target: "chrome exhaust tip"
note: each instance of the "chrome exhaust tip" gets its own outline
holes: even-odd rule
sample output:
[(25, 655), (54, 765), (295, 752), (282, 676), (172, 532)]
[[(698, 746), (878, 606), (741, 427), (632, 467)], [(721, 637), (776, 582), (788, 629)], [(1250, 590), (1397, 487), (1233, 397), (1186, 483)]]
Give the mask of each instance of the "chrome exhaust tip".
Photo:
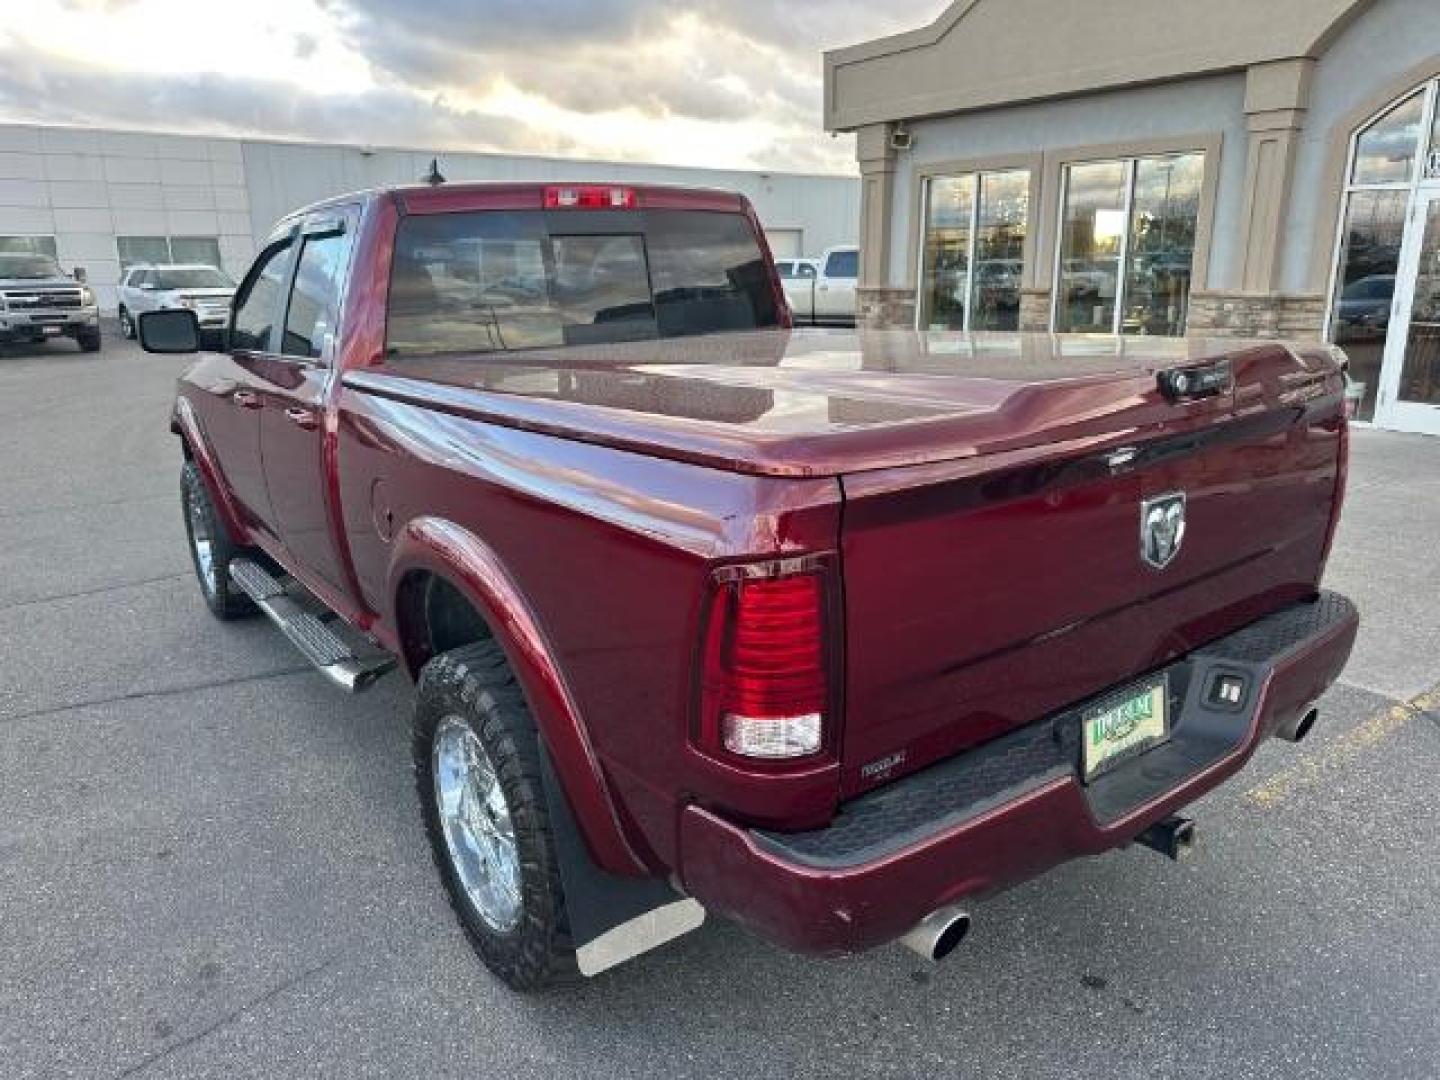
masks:
[(969, 913), (952, 906), (939, 909), (928, 916), (899, 940), (903, 945), (927, 961), (938, 962), (946, 958), (955, 950), (968, 934), (970, 923)]
[(1281, 726), (1277, 732), (1277, 736), (1289, 742), (1298, 744), (1306, 738), (1312, 730), (1319, 717), (1319, 708), (1312, 707), (1299, 716), (1291, 719)]

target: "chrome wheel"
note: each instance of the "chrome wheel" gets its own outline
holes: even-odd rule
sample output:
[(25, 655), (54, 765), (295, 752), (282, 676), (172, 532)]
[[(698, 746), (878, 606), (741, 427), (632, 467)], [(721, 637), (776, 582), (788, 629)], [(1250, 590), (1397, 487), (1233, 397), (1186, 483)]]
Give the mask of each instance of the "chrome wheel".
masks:
[(192, 484), (187, 491), (186, 510), (194, 559), (202, 586), (208, 595), (214, 596), (218, 589), (214, 550), (214, 538), (210, 522), (210, 517), (199, 493)]
[(521, 913), (521, 883), (520, 860), (508, 805), (495, 768), (474, 730), (459, 717), (449, 716), (438, 725), (433, 739), (432, 766), (436, 807), (452, 867), (461, 887), (478, 914), (493, 929), (504, 934), (519, 924)]

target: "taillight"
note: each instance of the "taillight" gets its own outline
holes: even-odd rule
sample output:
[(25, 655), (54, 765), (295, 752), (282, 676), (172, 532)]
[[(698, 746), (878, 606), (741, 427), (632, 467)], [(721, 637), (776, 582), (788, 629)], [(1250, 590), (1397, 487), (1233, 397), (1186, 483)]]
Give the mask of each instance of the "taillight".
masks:
[(549, 209), (635, 209), (638, 205), (638, 198), (635, 189), (621, 187), (586, 185), (549, 187), (544, 192), (544, 206)]
[(825, 751), (831, 710), (827, 577), (822, 564), (787, 573), (783, 566), (752, 567), (731, 571), (717, 580), (705, 633), (698, 736), (703, 749), (712, 754), (761, 761), (782, 761), (813, 757)]

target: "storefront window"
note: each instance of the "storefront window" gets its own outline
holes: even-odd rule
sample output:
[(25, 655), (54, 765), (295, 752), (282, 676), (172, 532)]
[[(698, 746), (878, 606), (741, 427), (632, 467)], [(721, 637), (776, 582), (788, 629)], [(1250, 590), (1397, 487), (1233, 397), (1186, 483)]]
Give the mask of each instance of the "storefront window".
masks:
[(1349, 360), (1349, 395), (1357, 420), (1372, 421), (1376, 416), (1397, 294), (1405, 296), (1402, 261), (1407, 222), (1419, 183), (1440, 179), (1440, 119), (1430, 117), (1429, 88), (1422, 88), (1395, 104), (1355, 135), (1341, 218), (1328, 339), (1343, 348)]
[(1030, 173), (1021, 170), (931, 178), (926, 182), (924, 236), (921, 273), (920, 327), (934, 330), (1018, 330), (1020, 291), (1029, 206)]
[(1136, 165), (1123, 324), (1123, 332), (1167, 336), (1183, 336), (1187, 319), (1199, 208), (1204, 176), (1204, 155), (1190, 155), (1139, 160)]
[(1068, 166), (1055, 327), (1058, 332), (1114, 332), (1121, 252), (1125, 233), (1125, 212), (1128, 169), (1124, 161)]
[(1332, 324), (1332, 341), (1343, 347), (1350, 361), (1351, 395), (1356, 402), (1356, 417), (1367, 421), (1373, 419), (1390, 322), (1410, 195), (1409, 187), (1402, 189), (1358, 190), (1349, 195), (1341, 242), (1340, 266)]
[(1185, 332), (1205, 163), (1204, 154), (1192, 153), (1067, 166), (1054, 325), (1058, 332), (1151, 334), (1177, 337)]
[(1424, 178), (1428, 180), (1440, 180), (1440, 109), (1437, 109), (1435, 119), (1433, 123), (1428, 153), (1423, 168)]
[(1369, 185), (1393, 183), (1405, 184), (1411, 181), (1423, 122), (1425, 95), (1422, 91), (1403, 101), (1358, 136), (1352, 183), (1356, 185)]

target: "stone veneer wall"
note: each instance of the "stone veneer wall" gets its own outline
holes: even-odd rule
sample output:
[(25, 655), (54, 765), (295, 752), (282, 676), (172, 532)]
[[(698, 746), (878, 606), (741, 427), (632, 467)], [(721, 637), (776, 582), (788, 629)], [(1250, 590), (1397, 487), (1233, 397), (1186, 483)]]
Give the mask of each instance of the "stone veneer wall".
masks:
[[(1235, 293), (1199, 292), (1192, 294), (1188, 325), (1188, 336), (1206, 336), (1274, 339), (1318, 340), (1323, 336), (1326, 299), (1318, 295), (1270, 295)], [(916, 296), (912, 290), (891, 288), (865, 288), (857, 291), (857, 325), (866, 328), (914, 328), (916, 315)], [(1051, 292), (1045, 289), (1024, 289), (1021, 296), (1020, 330), (1036, 332), (1049, 332), (1051, 316)]]
[(1197, 292), (1192, 294), (1188, 320), (1188, 336), (1275, 338), (1301, 340), (1318, 340), (1323, 336), (1326, 298), (1318, 295), (1303, 295)]
[[(913, 290), (890, 288), (864, 288), (857, 291), (857, 325), (868, 328), (894, 328), (911, 329), (915, 327), (917, 300)], [(1021, 294), (1020, 315), (1020, 330), (1048, 332), (1051, 313), (1050, 290), (1024, 289)]]
[(914, 329), (916, 316), (916, 296), (913, 290), (889, 288), (862, 288), (857, 290), (856, 322), (858, 327), (874, 329)]

